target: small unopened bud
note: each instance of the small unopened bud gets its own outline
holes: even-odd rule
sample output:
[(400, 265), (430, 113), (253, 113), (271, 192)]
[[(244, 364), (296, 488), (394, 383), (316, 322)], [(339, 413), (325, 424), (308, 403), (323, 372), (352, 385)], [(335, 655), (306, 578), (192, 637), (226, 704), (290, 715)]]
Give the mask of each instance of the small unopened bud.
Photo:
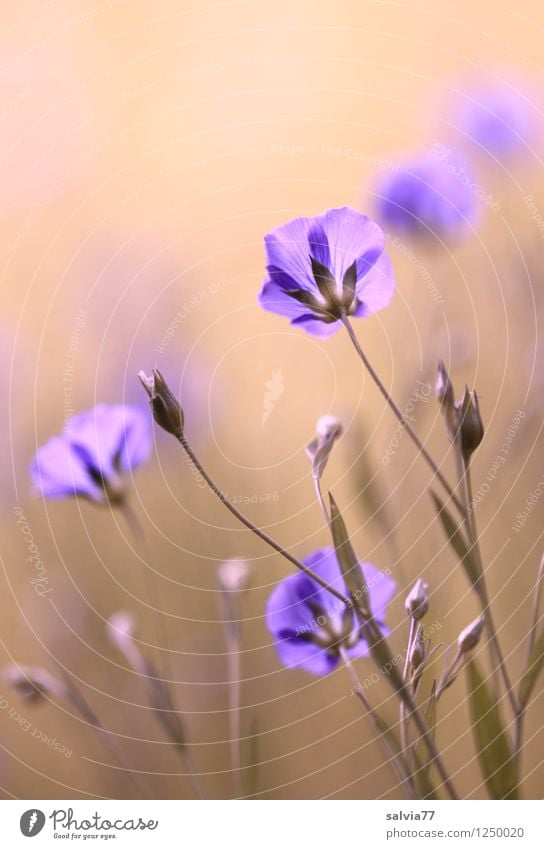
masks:
[(222, 589), (226, 591), (235, 592), (239, 592), (246, 588), (250, 570), (247, 561), (240, 559), (232, 559), (224, 562), (218, 567), (218, 578)]
[(118, 646), (121, 641), (123, 644), (128, 640), (132, 641), (134, 639), (135, 625), (135, 619), (131, 614), (122, 611), (118, 611), (111, 616), (107, 623), (107, 633), (111, 642)]
[(424, 580), (420, 578), (416, 582), (405, 601), (405, 608), (409, 617), (417, 621), (423, 618), (427, 612), (429, 607), (428, 598), (428, 584)]
[(444, 418), (446, 431), (449, 439), (453, 443), (457, 438), (459, 429), (460, 417), (458, 409), (455, 400), (453, 385), (443, 362), (440, 361), (438, 367), (437, 378), (435, 386), (435, 392), (441, 406)]
[(421, 665), (425, 659), (425, 655), (424, 632), (422, 626), (418, 626), (416, 634), (411, 646), (409, 659), (412, 668), (416, 669), (421, 666)]
[(62, 697), (66, 696), (64, 684), (50, 674), (47, 670), (40, 667), (19, 666), (14, 665), (6, 667), (3, 671), (3, 676), (6, 682), (15, 689), (20, 697), (27, 701), (37, 701), (52, 696)]
[(328, 415), (320, 418), (317, 423), (316, 428), (316, 436), (310, 441), (306, 447), (306, 452), (312, 464), (312, 475), (315, 480), (320, 480), (322, 476), (334, 444), (336, 440), (340, 437), (343, 431), (343, 427), (341, 421), (336, 417)]
[(440, 403), (450, 406), (454, 405), (454, 389), (443, 361), (439, 361), (435, 386), (435, 393), (437, 398)]
[(179, 438), (183, 434), (184, 416), (182, 408), (179, 401), (169, 388), (161, 374), (158, 370), (153, 370), (151, 377), (147, 376), (143, 371), (139, 372), (138, 376), (149, 397), (155, 422), (167, 432)]
[(464, 395), (458, 407), (460, 415), (460, 433), (461, 445), (464, 456), (468, 459), (481, 443), (484, 435), (484, 427), (481, 416), (479, 406), (478, 397), (475, 391), (471, 392), (466, 387)]
[(484, 627), (484, 620), (481, 616), (476, 619), (459, 634), (457, 642), (459, 652), (464, 653), (471, 651), (478, 643)]
[(131, 667), (140, 674), (146, 674), (146, 662), (135, 642), (135, 634), (136, 622), (134, 617), (129, 613), (122, 611), (118, 611), (111, 616), (107, 623), (106, 629), (109, 640), (125, 657)]

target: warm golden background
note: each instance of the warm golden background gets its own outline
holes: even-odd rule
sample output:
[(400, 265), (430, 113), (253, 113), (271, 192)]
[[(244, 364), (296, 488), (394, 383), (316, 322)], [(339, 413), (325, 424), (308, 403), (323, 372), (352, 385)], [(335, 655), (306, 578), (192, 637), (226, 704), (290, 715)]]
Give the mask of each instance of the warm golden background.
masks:
[[(147, 776), (156, 797), (186, 797), (192, 792), (146, 706), (144, 693), (104, 635), (105, 619), (120, 608), (137, 614), (142, 640), (154, 646), (159, 639), (141, 561), (119, 516), (73, 501), (44, 504), (32, 497), (26, 468), (37, 446), (62, 428), (67, 415), (101, 401), (146, 404), (135, 372), (157, 365), (184, 394), (188, 435), (230, 495), (271, 497), (246, 511), (301, 557), (327, 542), (303, 450), (319, 415), (333, 411), (349, 425), (327, 472), (327, 483), (344, 509), (361, 556), (395, 573), (400, 591), (389, 615), (396, 652), (407, 639), (401, 599), (413, 580), (423, 574), (433, 589), (431, 617), (446, 645), (477, 611), (431, 512), (426, 469), (405, 438), (389, 468), (379, 463), (396, 425), (341, 334), (321, 344), (255, 305), (263, 273), (262, 234), (288, 218), (346, 204), (372, 212), (374, 182), (388, 159), (423, 150), (436, 141), (455, 144), (454, 91), (489, 71), (530, 93), (537, 118), (541, 107), (544, 10), (530, 0), (517, 3), (381, 2), (172, 2), (32, 0), (3, 6), (0, 25), (1, 247), (0, 381), (2, 398), (0, 655), (3, 663), (50, 664), (53, 655), (78, 679), (86, 697)], [(519, 675), (531, 593), (540, 554), (544, 501), (537, 503), (521, 533), (511, 531), (516, 515), (544, 475), (542, 428), (544, 404), (538, 338), (542, 305), (542, 238), (522, 198), (531, 192), (543, 209), (539, 127), (521, 161), (500, 165), (483, 156), (475, 161), (479, 182), (500, 201), (500, 211), (488, 212), (471, 237), (452, 249), (413, 247), (437, 283), (445, 304), (438, 307), (413, 263), (392, 251), (399, 288), (393, 307), (356, 327), (362, 340), (402, 404), (420, 380), (432, 380), (437, 356), (450, 360), (458, 389), (467, 381), (481, 392), (488, 436), (475, 462), (475, 486), (485, 479), (517, 408), (527, 413), (499, 474), (478, 513), (500, 632), (514, 676)], [(243, 736), (258, 735), (257, 793), (263, 798), (395, 798), (400, 793), (340, 670), (324, 681), (281, 669), (263, 621), (265, 599), (288, 565), (244, 531), (193, 480), (174, 443), (157, 433), (157, 453), (136, 475), (133, 504), (146, 528), (168, 621), (177, 703), (185, 712), (196, 765), (210, 797), (230, 796), (226, 672), (216, 573), (220, 560), (237, 555), (253, 558), (251, 587), (244, 596)], [(133, 787), (83, 722), (58, 705), (25, 705), (1, 682), (0, 695), (35, 726), (74, 751), (68, 759), (32, 738), (4, 707), (0, 712), (0, 783), (4, 797), (130, 797)], [(460, 680), (444, 699), (438, 740), (464, 795), (482, 796)], [(540, 797), (544, 773), (541, 694), (531, 708), (527, 731), (525, 794)], [(54, 591), (39, 599), (30, 583), (34, 573), (13, 510), (22, 506)], [(434, 401), (418, 406), (416, 428), (439, 456), (447, 449)], [(264, 427), (261, 423), (265, 383), (280, 370), (285, 389)], [(378, 468), (378, 514), (359, 492), (371, 468)], [(396, 715), (388, 690), (380, 685), (369, 692), (390, 719)], [(180, 310), (184, 316), (163, 354), (156, 349)], [(372, 669), (362, 660), (361, 677)]]

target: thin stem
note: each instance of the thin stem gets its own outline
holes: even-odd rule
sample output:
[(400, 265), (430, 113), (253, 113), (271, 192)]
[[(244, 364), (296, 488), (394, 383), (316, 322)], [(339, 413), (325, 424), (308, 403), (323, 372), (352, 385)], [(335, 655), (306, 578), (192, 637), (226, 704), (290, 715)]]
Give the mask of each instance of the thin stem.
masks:
[(465, 500), (467, 523), (470, 535), (470, 544), (474, 551), (479, 565), (481, 578), (478, 593), (491, 644), (496, 656), (497, 666), (502, 676), (507, 695), (515, 717), (519, 712), (519, 706), (510, 679), (498, 637), (491, 608), (486, 584), (475, 514), (473, 507), (472, 485), (470, 463), (465, 462), (465, 473), (463, 477), (466, 485), (463, 489)]
[(344, 315), (341, 319), (347, 331), (351, 341), (359, 357), (375, 383), (377, 387), (401, 425), (406, 431), (412, 441), (416, 446), (458, 510), (463, 513), (462, 505), (450, 485), (425, 447), (387, 390), (365, 354), (359, 342), (348, 317)]
[(354, 606), (348, 597), (331, 586), (312, 570), (299, 561), (278, 543), (258, 527), (232, 504), (228, 498), (210, 477), (192, 450), (184, 434), (177, 438), (192, 464), (196, 469), (217, 497), (237, 519), (263, 541), (273, 548), (298, 569), (303, 572), (315, 582), (328, 591), (350, 609)]
[[(406, 684), (408, 682), (408, 675), (409, 661), (412, 645), (417, 629), (417, 621), (411, 617), (410, 620), (410, 629), (406, 653), (403, 670), (403, 678)], [(405, 703), (401, 700), (400, 709), (400, 727), (401, 747), (404, 754), (408, 747), (408, 725), (406, 715), (406, 710)]]
[(241, 766), (240, 735), (240, 723), (241, 691), (240, 686), (241, 676), (240, 653), (241, 649), (240, 640), (238, 597), (236, 591), (222, 590), (222, 605), (225, 617), (225, 634), (227, 653), (227, 665), (229, 708), (229, 727), (231, 770), (233, 776), (236, 798), (240, 798), (243, 794)]
[(433, 736), (430, 732), (415, 699), (397, 667), (392, 661), (393, 655), (386, 640), (372, 616), (365, 619), (358, 608), (354, 608), (360, 622), (363, 636), (368, 644), (371, 656), (375, 659), (381, 655), (388, 667), (387, 677), (394, 692), (405, 704), (408, 711), (408, 721), (413, 720), (441, 779), (451, 799), (459, 799), (456, 791), (436, 746)]
[[(236, 518), (250, 530), (318, 584), (327, 590), (349, 608), (353, 608), (353, 604), (347, 597), (330, 586), (310, 569), (296, 559), (279, 544), (253, 523), (232, 504), (210, 477), (198, 460), (191, 448), (184, 434), (180, 434), (177, 438), (192, 464), (218, 498)], [(416, 705), (400, 676), (395, 681), (393, 686), (399, 697), (405, 700), (408, 708), (431, 756), (435, 763), (438, 772), (451, 798), (456, 800), (458, 797), (436, 747), (433, 739)], [(394, 668), (391, 672), (391, 678), (395, 672)]]
[(543, 553), (540, 563), (535, 588), (531, 625), (528, 637), (525, 666), (528, 667), (531, 655), (534, 645), (539, 618), (540, 603), (542, 588), (544, 581), (544, 555)]
[(352, 684), (352, 691), (356, 696), (363, 706), (366, 715), (369, 719), (388, 758), (400, 782), (404, 786), (409, 798), (415, 798), (413, 790), (408, 777), (408, 773), (405, 765), (402, 760), (402, 756), (395, 752), (381, 728), (373, 708), (366, 698), (361, 684), (356, 672), (344, 646), (339, 646), (339, 653)]
[(181, 749), (181, 755), (186, 773), (197, 799), (202, 800), (206, 799), (199, 777), (194, 768), (193, 762), (187, 747), (183, 746)]
[(459, 437), (454, 442), (454, 453), (459, 484), (461, 488), (463, 507), (463, 518), (467, 533), (469, 545), (477, 560), (480, 574), (478, 585), (474, 587), (483, 612), (489, 637), (487, 643), (493, 688), (498, 692), (500, 671), (500, 662), (495, 643), (492, 637), (492, 628), (489, 628), (489, 618), (486, 587), (482, 556), (480, 548), (473, 503), (472, 486), (469, 461), (464, 456)]
[(324, 517), (328, 526), (330, 523), (330, 518), (322, 493), (320, 479), (315, 477), (314, 481), (316, 496)]
[[(158, 639), (167, 654), (164, 662), (165, 673), (155, 669), (154, 665), (140, 656), (139, 650), (133, 667), (138, 674), (147, 680), (148, 689), (153, 693), (153, 681), (157, 682), (156, 686), (160, 687), (160, 681), (166, 689), (168, 683), (172, 684), (176, 683), (171, 663), (169, 643), (165, 624), (162, 612), (162, 606), (157, 582), (151, 566), (151, 557), (145, 534), (137, 516), (128, 503), (124, 500), (121, 504), (121, 511), (131, 531), (134, 541), (142, 556), (146, 566), (145, 575), (152, 606), (158, 615), (156, 619), (158, 632)], [(186, 745), (180, 746), (177, 740), (171, 736), (168, 722), (164, 722), (164, 714), (159, 708), (155, 708), (158, 712), (159, 719), (170, 737), (176, 749), (180, 751), (180, 757), (187, 776), (195, 794), (198, 799), (205, 798), (200, 780), (195, 771), (191, 756)], [(172, 713), (178, 714), (172, 703)], [(169, 693), (168, 698), (172, 702), (172, 698)]]
[(122, 513), (132, 534), (134, 542), (144, 561), (145, 567), (145, 579), (147, 584), (152, 606), (157, 614), (156, 621), (158, 633), (158, 639), (164, 648), (166, 655), (164, 664), (167, 678), (174, 684), (174, 677), (171, 663), (169, 643), (164, 619), (158, 586), (151, 564), (151, 556), (146, 537), (138, 517), (127, 501), (122, 501), (120, 508)]
[(106, 747), (130, 777), (144, 798), (153, 798), (153, 795), (125, 752), (111, 731), (106, 728), (100, 720), (70, 676), (59, 663), (54, 661), (65, 684), (65, 697), (79, 713), (85, 721), (95, 729)]
[[(541, 558), (535, 586), (531, 624), (527, 640), (527, 645), (525, 663), (525, 669), (529, 667), (531, 656), (534, 646), (539, 618), (540, 604), (542, 590), (542, 586), (544, 582), (544, 553)], [(514, 747), (515, 755), (519, 771), (521, 771), (521, 762), (525, 713), (526, 706), (519, 704), (518, 712), (515, 719), (514, 732)]]

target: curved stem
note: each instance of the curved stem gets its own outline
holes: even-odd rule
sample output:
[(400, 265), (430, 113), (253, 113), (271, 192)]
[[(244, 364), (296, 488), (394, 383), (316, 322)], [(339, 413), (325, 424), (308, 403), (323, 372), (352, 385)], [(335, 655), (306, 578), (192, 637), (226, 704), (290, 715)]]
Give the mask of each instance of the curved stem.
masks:
[(322, 493), (320, 479), (315, 477), (314, 481), (316, 496), (324, 517), (327, 525), (330, 525), (330, 518)]
[(401, 426), (405, 429), (413, 443), (414, 443), (460, 513), (464, 512), (462, 505), (449, 483), (438, 467), (436, 463), (406, 419), (404, 415), (391, 396), (368, 359), (359, 342), (348, 317), (344, 315), (341, 319), (347, 331), (351, 341), (359, 357), (385, 400), (397, 418)]
[(228, 498), (210, 477), (192, 450), (184, 434), (177, 437), (188, 458), (216, 496), (237, 519), (263, 541), (273, 548), (298, 569), (303, 572), (314, 581), (333, 595), (347, 607), (352, 608), (353, 604), (348, 597), (331, 586), (312, 570), (299, 561), (271, 537), (259, 528), (230, 502)]

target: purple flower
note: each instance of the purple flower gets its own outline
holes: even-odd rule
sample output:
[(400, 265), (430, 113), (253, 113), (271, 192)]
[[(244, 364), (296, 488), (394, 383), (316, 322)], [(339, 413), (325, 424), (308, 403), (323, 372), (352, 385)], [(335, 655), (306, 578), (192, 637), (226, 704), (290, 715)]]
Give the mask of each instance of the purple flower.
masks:
[(436, 234), (439, 238), (454, 236), (467, 230), (476, 217), (477, 205), (474, 193), (471, 188), (473, 184), (466, 165), (448, 149), (441, 145), (437, 145), (429, 155), (407, 162), (395, 172), (383, 176), (376, 189), (378, 214), (381, 222), (394, 231), (417, 235), (424, 234)]
[(390, 303), (395, 287), (390, 261), (384, 252), (385, 238), (383, 232), (377, 224), (349, 207), (329, 210), (312, 218), (296, 218), (271, 231), (265, 238), (268, 275), (258, 299), (263, 308), (289, 318), (293, 326), (300, 326), (312, 335), (329, 338), (338, 328), (342, 314), (360, 317), (370, 316)]
[(533, 127), (533, 120), (530, 101), (520, 92), (506, 85), (494, 84), (486, 86), (481, 86), (466, 97), (459, 111), (458, 123), (471, 140), (494, 155), (509, 155), (522, 148), (529, 142)]
[[(275, 640), (277, 652), (283, 664), (289, 668), (302, 668), (316, 675), (323, 675), (333, 670), (339, 662), (339, 647), (344, 646), (350, 658), (357, 658), (368, 654), (368, 647), (354, 618), (352, 611), (346, 609), (339, 600), (302, 572), (298, 572), (282, 581), (272, 592), (268, 600), (266, 611), (266, 624)], [(389, 633), (384, 622), (385, 609), (395, 592), (395, 582), (384, 573), (380, 572), (371, 563), (361, 563), (363, 572), (368, 586), (370, 605), (378, 626), (384, 634)], [(328, 547), (314, 553), (302, 562), (331, 586), (343, 593), (347, 593), (334, 550)]]
[(106, 405), (102, 404), (89, 411), (74, 416), (67, 423), (63, 435), (54, 437), (39, 449), (31, 464), (30, 473), (36, 492), (47, 498), (62, 498), (77, 495), (88, 498), (100, 504), (120, 502), (124, 494), (124, 484), (122, 476), (129, 473), (147, 459), (150, 453), (152, 440), (148, 414), (138, 408), (122, 405)]

